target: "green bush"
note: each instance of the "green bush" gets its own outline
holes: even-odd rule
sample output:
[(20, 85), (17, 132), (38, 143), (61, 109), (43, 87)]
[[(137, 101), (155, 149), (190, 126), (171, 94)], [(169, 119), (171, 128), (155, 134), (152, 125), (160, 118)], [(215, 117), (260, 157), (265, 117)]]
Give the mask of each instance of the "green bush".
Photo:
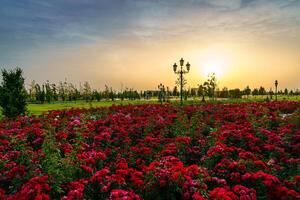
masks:
[(3, 114), (7, 117), (12, 118), (22, 114), (25, 114), (26, 110), (26, 91), (24, 85), (24, 79), (22, 75), (22, 71), (20, 68), (16, 68), (16, 69), (8, 71), (4, 69), (3, 71), (2, 69), (2, 82), (0, 88), (0, 106), (1, 106), (3, 110)]

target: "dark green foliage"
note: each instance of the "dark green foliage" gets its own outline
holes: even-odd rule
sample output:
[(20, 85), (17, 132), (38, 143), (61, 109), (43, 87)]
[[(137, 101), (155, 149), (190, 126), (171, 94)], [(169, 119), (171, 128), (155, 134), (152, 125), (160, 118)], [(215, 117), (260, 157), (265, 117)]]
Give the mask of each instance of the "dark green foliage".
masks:
[(229, 97), (235, 99), (242, 98), (242, 91), (241, 93), (240, 89), (236, 88), (237, 89), (233, 89), (228, 91)]
[(26, 111), (26, 91), (24, 85), (24, 79), (22, 75), (22, 71), (20, 68), (16, 68), (16, 69), (8, 71), (4, 69), (3, 71), (2, 69), (2, 82), (0, 88), (0, 105), (3, 109), (3, 114), (7, 117), (11, 118), (15, 117), (19, 115), (24, 115)]

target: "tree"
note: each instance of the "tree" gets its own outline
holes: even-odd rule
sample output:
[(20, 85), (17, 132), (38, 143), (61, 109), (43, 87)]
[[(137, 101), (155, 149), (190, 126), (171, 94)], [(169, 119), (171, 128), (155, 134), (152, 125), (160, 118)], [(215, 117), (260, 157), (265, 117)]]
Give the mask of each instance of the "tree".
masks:
[(22, 75), (22, 71), (20, 68), (16, 68), (16, 69), (8, 71), (4, 69), (3, 71), (2, 69), (2, 80), (3, 78), (0, 88), (0, 105), (3, 109), (3, 113), (5, 116), (10, 118), (15, 117), (19, 115), (24, 115), (26, 112), (26, 91), (24, 85), (24, 79)]
[(217, 82), (216, 78), (215, 73), (213, 73), (209, 75), (207, 81), (205, 81), (203, 85), (205, 90), (205, 93), (214, 100), (214, 96), (215, 90), (217, 86)]
[(92, 92), (90, 85), (86, 80), (83, 85), (83, 96), (86, 102), (91, 101), (91, 97), (90, 99)]
[(115, 95), (111, 86), (109, 93), (109, 97), (113, 102), (115, 98)]
[(258, 94), (261, 95), (266, 95), (266, 91), (264, 87), (261, 86), (258, 91)]
[(58, 96), (62, 99), (60, 100), (65, 101), (66, 99), (66, 87), (65, 86), (67, 85), (66, 80), (64, 83), (60, 81), (59, 83), (58, 90)]
[(249, 86), (247, 86), (244, 90), (243, 92), (247, 97), (248, 98), (251, 93), (251, 90)]
[(285, 88), (284, 93), (284, 95), (288, 95), (288, 90), (289, 89)]
[(49, 104), (50, 103), (53, 97), (53, 92), (50, 85), (50, 81), (49, 83), (48, 79), (45, 85), (45, 94), (46, 100)]
[(270, 100), (274, 99), (273, 98), (274, 92), (273, 93), (272, 88), (270, 88), (269, 92)]
[(228, 89), (229, 88), (225, 87), (220, 91), (220, 93), (219, 97), (222, 98), (228, 98), (229, 94)]
[(202, 96), (202, 100), (204, 103), (205, 99), (205, 87), (201, 84), (199, 85), (198, 86), (198, 95), (199, 97)]
[(51, 88), (53, 96), (54, 101), (58, 101), (58, 96), (57, 91), (56, 84), (51, 84)]
[(98, 102), (101, 100), (101, 93), (99, 91), (95, 90), (93, 91), (93, 95)]
[(175, 86), (172, 93), (173, 96), (179, 96), (179, 92), (177, 88), (177, 86)]
[(257, 96), (259, 93), (259, 91), (256, 87), (254, 90), (253, 88), (252, 94), (253, 96)]
[(36, 101), (36, 84), (34, 80), (30, 83), (29, 88), (29, 95), (28, 93), (29, 96), (28, 97), (30, 102), (32, 102)]
[(228, 91), (229, 95), (230, 98), (237, 99), (242, 97), (242, 91), (241, 93), (240, 89), (236, 88), (237, 89), (232, 89)]

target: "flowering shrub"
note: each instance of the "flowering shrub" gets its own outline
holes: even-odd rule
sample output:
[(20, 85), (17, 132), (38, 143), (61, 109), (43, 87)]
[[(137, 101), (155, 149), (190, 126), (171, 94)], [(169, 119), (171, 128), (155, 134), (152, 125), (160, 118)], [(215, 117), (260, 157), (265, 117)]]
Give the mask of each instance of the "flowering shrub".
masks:
[(0, 122), (0, 199), (61, 199), (65, 200), (96, 199), (116, 200), (165, 199), (199, 200), (210, 199), (239, 199), (244, 200), (267, 199), (300, 199), (300, 106), (299, 102), (270, 102), (268, 103), (219, 104), (211, 104), (188, 106), (182, 108), (170, 105), (144, 105), (114, 106), (107, 108), (62, 110), (49, 112), (37, 117), (19, 117), (12, 121), (8, 120)]

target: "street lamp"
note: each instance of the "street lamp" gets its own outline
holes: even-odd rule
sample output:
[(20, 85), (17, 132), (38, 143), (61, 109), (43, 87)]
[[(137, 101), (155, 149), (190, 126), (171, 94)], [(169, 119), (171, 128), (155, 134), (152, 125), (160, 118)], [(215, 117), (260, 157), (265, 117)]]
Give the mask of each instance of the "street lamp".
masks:
[(182, 106), (183, 104), (183, 74), (185, 74), (189, 72), (190, 70), (190, 65), (188, 61), (186, 65), (186, 71), (183, 67), (184, 65), (184, 61), (182, 57), (179, 62), (180, 62), (180, 70), (177, 70), (177, 66), (176, 62), (173, 66), (173, 70), (175, 74), (179, 74), (180, 78), (180, 102)]
[(277, 90), (278, 82), (279, 81), (275, 80), (275, 99), (277, 102)]

